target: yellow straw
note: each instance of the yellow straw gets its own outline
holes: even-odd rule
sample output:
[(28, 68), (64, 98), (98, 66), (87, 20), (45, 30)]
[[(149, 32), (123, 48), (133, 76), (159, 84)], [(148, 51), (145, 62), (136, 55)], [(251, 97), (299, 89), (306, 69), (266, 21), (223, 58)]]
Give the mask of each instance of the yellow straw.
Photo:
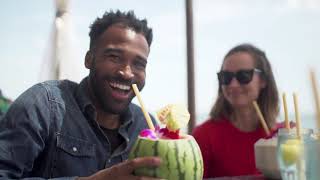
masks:
[(286, 129), (290, 129), (290, 126), (288, 116), (287, 103), (286, 99), (286, 95), (284, 92), (282, 96), (283, 100), (283, 104), (285, 119), (284, 118), (285, 123), (285, 127)]
[[(298, 139), (302, 140), (301, 139), (301, 123), (300, 114), (298, 106), (298, 98), (296, 93), (293, 93), (294, 106), (295, 110), (296, 126), (296, 131)], [(302, 179), (302, 173), (301, 175), (302, 171), (302, 163), (300, 159), (298, 161), (297, 167), (298, 165), (298, 175), (299, 179)]]
[(298, 102), (297, 95), (295, 92), (293, 95), (294, 105), (295, 111), (296, 125), (296, 129), (297, 135), (300, 140), (301, 137), (301, 126), (300, 113), (298, 107)]
[(316, 113), (317, 117), (316, 115), (317, 123), (317, 128), (320, 129), (320, 105), (319, 92), (318, 87), (316, 81), (315, 72), (312, 70), (310, 70), (310, 74), (312, 86), (314, 97), (316, 108)]
[(258, 105), (256, 101), (253, 101), (253, 104), (256, 111), (259, 117), (260, 123), (261, 123), (263, 128), (268, 136), (270, 135), (270, 132), (268, 127), (262, 114)]
[(148, 125), (151, 130), (155, 130), (154, 126), (148, 112), (146, 110), (143, 102), (139, 91), (136, 84), (132, 84), (132, 89), (133, 87), (134, 92), (136, 95), (140, 104), (142, 110)]

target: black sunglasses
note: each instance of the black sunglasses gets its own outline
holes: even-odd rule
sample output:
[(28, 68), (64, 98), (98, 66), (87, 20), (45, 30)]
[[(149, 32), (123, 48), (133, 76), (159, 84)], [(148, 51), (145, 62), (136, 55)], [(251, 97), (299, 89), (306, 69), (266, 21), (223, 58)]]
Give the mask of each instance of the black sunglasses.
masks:
[(224, 85), (229, 85), (234, 77), (237, 79), (237, 80), (241, 85), (248, 84), (252, 79), (254, 72), (261, 73), (263, 72), (259, 69), (253, 68), (255, 69), (245, 70), (240, 70), (236, 72), (222, 71), (218, 72), (217, 74), (219, 82), (219, 84)]

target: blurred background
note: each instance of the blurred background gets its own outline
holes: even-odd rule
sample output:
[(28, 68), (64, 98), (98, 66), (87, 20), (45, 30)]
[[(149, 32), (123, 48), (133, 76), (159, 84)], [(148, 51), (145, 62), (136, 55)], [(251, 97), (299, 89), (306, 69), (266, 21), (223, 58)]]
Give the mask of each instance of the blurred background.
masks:
[[(0, 87), (3, 95), (12, 101), (28, 88), (38, 82), (56, 77), (63, 79), (67, 78), (78, 82), (89, 73), (84, 66), (84, 57), (89, 45), (89, 27), (96, 18), (102, 16), (106, 10), (134, 10), (138, 17), (147, 19), (154, 32), (154, 39), (148, 61), (146, 86), (142, 92), (142, 96), (147, 109), (153, 112), (168, 103), (182, 103), (187, 105), (186, 30), (185, 0), (141, 0), (137, 1), (125, 0), (70, 0), (69, 5), (63, 13), (60, 19), (56, 19), (56, 0), (2, 0), (0, 8), (1, 27), (0, 32)], [(237, 44), (246, 42), (254, 44), (264, 50), (272, 65), (275, 75), (280, 94), (286, 91), (290, 118), (294, 120), (292, 93), (297, 91), (299, 98), (299, 105), (302, 116), (302, 123), (304, 127), (312, 127), (315, 123), (315, 114), (313, 97), (309, 75), (309, 71), (311, 67), (316, 71), (316, 75), (320, 80), (320, 57), (317, 53), (320, 49), (320, 0), (193, 0), (194, 39), (195, 83), (196, 124), (200, 124), (206, 119), (217, 93), (218, 84), (216, 74), (220, 68), (222, 60), (226, 52)], [(56, 58), (61, 60), (59, 64), (51, 60)], [(279, 120), (283, 119), (282, 107)], [(59, 51), (59, 56), (55, 58), (55, 52)], [(59, 38), (59, 43), (53, 43)], [(59, 67), (58, 71), (52, 67)]]

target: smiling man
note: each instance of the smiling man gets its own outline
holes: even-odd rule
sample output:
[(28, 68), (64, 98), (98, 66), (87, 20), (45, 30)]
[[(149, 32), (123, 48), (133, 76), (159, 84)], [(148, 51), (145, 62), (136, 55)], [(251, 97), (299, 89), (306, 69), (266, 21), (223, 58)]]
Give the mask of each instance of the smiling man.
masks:
[[(0, 128), (0, 178), (11, 179), (31, 178), (47, 179), (51, 178), (66, 179), (123, 179), (127, 180), (141, 178), (131, 175), (134, 169), (143, 166), (158, 166), (161, 160), (155, 157), (141, 158), (127, 161), (129, 151), (141, 130), (147, 128), (147, 124), (139, 107), (131, 103), (134, 94), (131, 85), (136, 84), (141, 91), (145, 84), (147, 60), (152, 40), (152, 31), (147, 25), (147, 20), (138, 20), (132, 11), (125, 13), (119, 11), (115, 12), (111, 11), (104, 14), (102, 18), (97, 18), (91, 27), (90, 36), (90, 48), (85, 57), (85, 67), (90, 70), (89, 76), (83, 79), (80, 84), (66, 80), (60, 81), (48, 81), (35, 85), (22, 94), (11, 106), (6, 115), (1, 119)], [(150, 180), (155, 178), (142, 177)]]

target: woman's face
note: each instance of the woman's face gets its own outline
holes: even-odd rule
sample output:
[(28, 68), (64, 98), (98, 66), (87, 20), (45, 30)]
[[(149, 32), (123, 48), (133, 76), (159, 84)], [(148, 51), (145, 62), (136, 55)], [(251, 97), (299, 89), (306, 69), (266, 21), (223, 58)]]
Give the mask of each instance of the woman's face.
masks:
[[(239, 108), (248, 107), (252, 106), (252, 102), (258, 98), (261, 89), (265, 87), (265, 82), (260, 76), (258, 72), (253, 72), (252, 80), (246, 84), (241, 84), (234, 76), (229, 84), (221, 85), (223, 94), (227, 101), (231, 104), (233, 108)], [(255, 62), (253, 58), (249, 53), (243, 52), (238, 52), (231, 55), (226, 58), (222, 67), (222, 71), (227, 72), (237, 73), (241, 70), (251, 70), (255, 68)]]

